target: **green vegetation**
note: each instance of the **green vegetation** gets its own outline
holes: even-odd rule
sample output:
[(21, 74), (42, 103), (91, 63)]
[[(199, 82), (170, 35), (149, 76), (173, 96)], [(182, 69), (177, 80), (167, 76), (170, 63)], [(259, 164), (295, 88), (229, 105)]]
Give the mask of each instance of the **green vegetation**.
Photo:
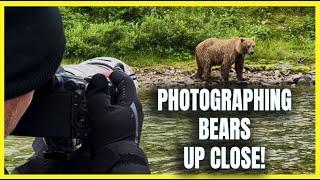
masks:
[(271, 66), (281, 63), (294, 65), (298, 69), (313, 69), (315, 58), (315, 8), (279, 8), (275, 7), (261, 8), (207, 7), (88, 7), (84, 8), (74, 7), (62, 7), (61, 10), (65, 26), (67, 38), (67, 47), (65, 63), (72, 63), (98, 56), (112, 56), (123, 60), (132, 66), (141, 67), (159, 65), (176, 65), (180, 66), (194, 64), (194, 48), (200, 42), (209, 37), (225, 38), (236, 37), (256, 37), (256, 55), (246, 57), (246, 65), (257, 65), (261, 64)]

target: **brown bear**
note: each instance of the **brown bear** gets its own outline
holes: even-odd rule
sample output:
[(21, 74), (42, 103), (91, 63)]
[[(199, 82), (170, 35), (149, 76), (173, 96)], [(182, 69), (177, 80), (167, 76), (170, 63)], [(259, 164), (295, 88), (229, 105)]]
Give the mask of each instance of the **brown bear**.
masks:
[(229, 77), (229, 73), (232, 65), (235, 64), (235, 68), (238, 81), (244, 81), (243, 74), (244, 58), (246, 54), (254, 54), (254, 49), (255, 43), (254, 38), (246, 38), (248, 39), (241, 38), (223, 39), (209, 38), (198, 44), (195, 50), (195, 57), (198, 69), (197, 76), (201, 78), (203, 74), (203, 80), (209, 80), (211, 72), (211, 67), (215, 65), (221, 65), (221, 74), (224, 81), (228, 81)]

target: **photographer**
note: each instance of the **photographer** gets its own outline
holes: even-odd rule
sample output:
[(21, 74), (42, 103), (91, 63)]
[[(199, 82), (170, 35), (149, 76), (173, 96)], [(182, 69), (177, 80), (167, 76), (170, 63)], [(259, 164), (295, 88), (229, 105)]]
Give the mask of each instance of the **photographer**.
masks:
[[(137, 94), (136, 89), (132, 80), (128, 75), (121, 71), (114, 71), (111, 73), (97, 74), (93, 76), (86, 90), (86, 95), (88, 110), (88, 118), (92, 121), (91, 130), (88, 137), (88, 145), (82, 149), (78, 155), (70, 159), (51, 159), (45, 158), (41, 152), (45, 148), (45, 144), (42, 140), (38, 138), (35, 143), (35, 154), (30, 158), (28, 162), (14, 170), (14, 173), (31, 173), (52, 174), (56, 173), (63, 174), (74, 174), (81, 173), (88, 174), (92, 173), (96, 174), (101, 173), (150, 173), (147, 159), (144, 153), (139, 147), (139, 143), (142, 125), (143, 116), (142, 107)], [(32, 101), (35, 90), (43, 85), (50, 80), (55, 73), (59, 66), (65, 49), (65, 40), (62, 22), (58, 8), (5, 8), (5, 136), (10, 135), (29, 106)], [(111, 103), (111, 95), (108, 90), (109, 86), (106, 77), (108, 76), (112, 83), (119, 91), (114, 104)]]

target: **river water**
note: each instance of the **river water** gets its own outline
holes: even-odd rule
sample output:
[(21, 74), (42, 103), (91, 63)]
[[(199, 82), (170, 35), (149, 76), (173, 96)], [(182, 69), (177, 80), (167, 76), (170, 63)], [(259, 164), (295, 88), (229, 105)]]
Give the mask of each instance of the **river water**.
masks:
[[(152, 173), (158, 174), (162, 173), (257, 173), (280, 174), (289, 174), (314, 173), (315, 166), (315, 87), (296, 87), (291, 89), (293, 98), (292, 107), (292, 112), (254, 112), (228, 113), (228, 116), (211, 112), (206, 113), (198, 112), (157, 112), (155, 92), (139, 92), (144, 109), (145, 114), (144, 123), (142, 134), (141, 146), (145, 151), (148, 157)], [(211, 169), (208, 161), (203, 161), (200, 166), (200, 170), (186, 170), (183, 166), (183, 146), (201, 145), (209, 149), (213, 146), (262, 146), (266, 147), (266, 170), (234, 171), (219, 171)], [(200, 116), (205, 117), (247, 117), (251, 119), (251, 137), (250, 141), (244, 142), (214, 142), (210, 141), (198, 143), (197, 138), (198, 119)], [(12, 137), (12, 136), (5, 139), (5, 165), (10, 172), (15, 166), (23, 164), (32, 153), (31, 145), (33, 138)]]

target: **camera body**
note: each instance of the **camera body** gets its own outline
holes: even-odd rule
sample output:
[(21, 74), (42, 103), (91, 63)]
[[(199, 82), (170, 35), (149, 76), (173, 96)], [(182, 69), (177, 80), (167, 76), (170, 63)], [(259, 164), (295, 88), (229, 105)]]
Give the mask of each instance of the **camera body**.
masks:
[[(137, 80), (131, 68), (119, 60), (113, 58), (103, 57), (87, 60), (80, 64), (67, 66), (59, 68), (53, 78), (47, 83), (41, 87), (35, 90), (34, 96), (30, 105), (11, 135), (39, 137), (43, 137), (46, 145), (46, 155), (51, 158), (55, 158), (59, 156), (65, 158), (70, 156), (86, 143), (88, 135), (90, 131), (90, 119), (88, 118), (88, 114), (85, 90), (93, 75), (105, 71), (121, 70), (128, 74), (133, 80), (137, 88)], [(117, 91), (108, 78), (109, 92), (113, 102)]]
[(12, 134), (17, 135), (38, 137), (61, 138), (84, 138), (87, 136), (89, 129), (89, 121), (87, 117), (87, 113), (85, 93), (86, 80), (80, 78), (75, 76), (66, 74), (60, 69), (60, 73), (56, 73), (53, 79), (43, 86), (35, 91), (33, 99), (30, 105)]

